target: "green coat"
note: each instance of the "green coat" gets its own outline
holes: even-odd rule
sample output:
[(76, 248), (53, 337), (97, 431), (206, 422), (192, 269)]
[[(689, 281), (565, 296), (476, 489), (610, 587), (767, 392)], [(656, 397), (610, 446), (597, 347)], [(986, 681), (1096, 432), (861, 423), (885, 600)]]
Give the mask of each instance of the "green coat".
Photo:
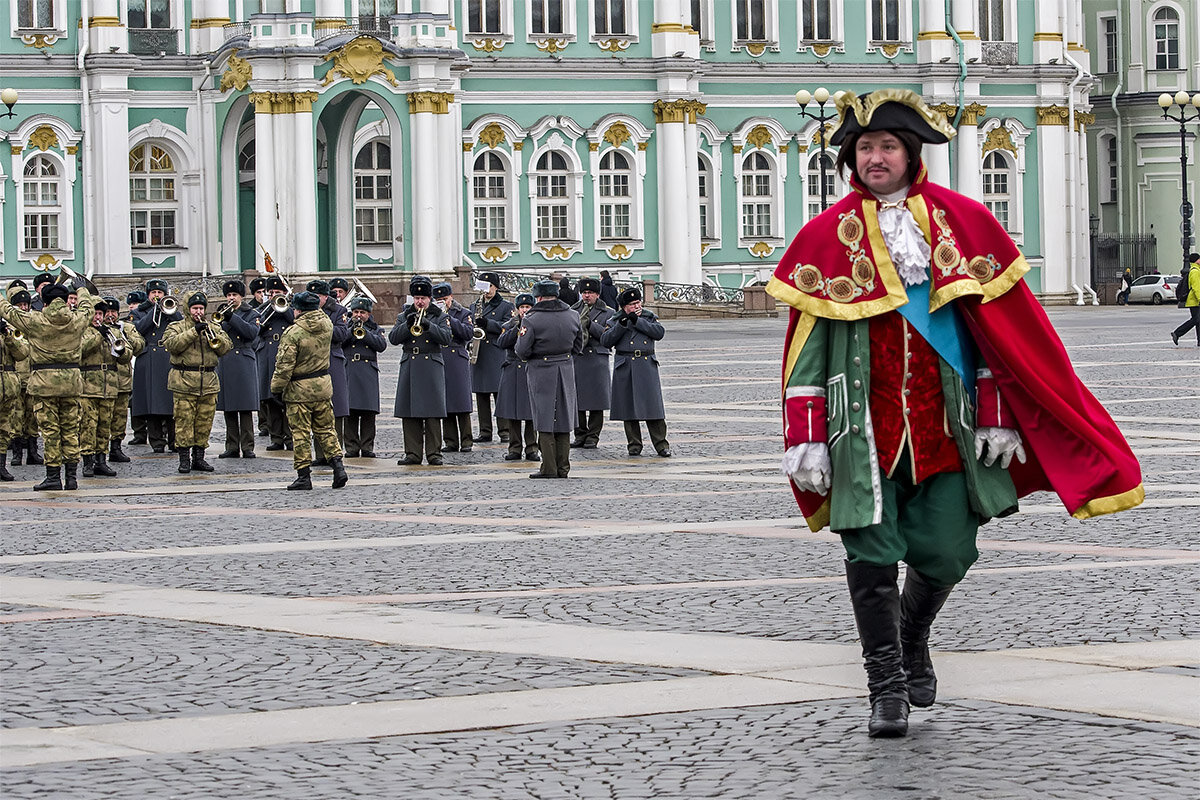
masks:
[[(26, 391), (32, 396), (51, 397), (79, 397), (83, 388), (81, 375), (78, 366), (81, 360), (83, 331), (90, 326), (93, 315), (94, 301), (92, 295), (83, 287), (78, 292), (78, 307), (72, 311), (65, 301), (57, 298), (41, 311), (24, 311), (15, 307), (4, 297), (0, 297), (0, 316), (24, 335), (29, 343), (32, 370)], [(59, 367), (38, 369), (38, 365), (64, 365)]]
[[(115, 399), (118, 391), (117, 364), (129, 364), (132, 354), (127, 346), (120, 357), (111, 356), (111, 347), (96, 327), (90, 326), (84, 331), (81, 362), (81, 373), (83, 384), (81, 396), (91, 398), (104, 398)], [(110, 329), (114, 336), (117, 334)]]
[(172, 392), (191, 395), (205, 395), (216, 394), (219, 390), (219, 379), (215, 370), (217, 359), (232, 348), (231, 340), (217, 324), (206, 322), (209, 330), (215, 335), (217, 342), (216, 347), (211, 346), (207, 338), (202, 338), (195, 328), (195, 322), (189, 317), (168, 324), (163, 336), (163, 345), (170, 355), (171, 369), (168, 374), (167, 389)]
[[(294, 324), (286, 329), (281, 336), (270, 388), (272, 394), (281, 394), (285, 403), (302, 403), (331, 401), (333, 395), (332, 382), (329, 373), (333, 323), (323, 311), (319, 309), (297, 315)], [(318, 376), (312, 373), (325, 373)]]

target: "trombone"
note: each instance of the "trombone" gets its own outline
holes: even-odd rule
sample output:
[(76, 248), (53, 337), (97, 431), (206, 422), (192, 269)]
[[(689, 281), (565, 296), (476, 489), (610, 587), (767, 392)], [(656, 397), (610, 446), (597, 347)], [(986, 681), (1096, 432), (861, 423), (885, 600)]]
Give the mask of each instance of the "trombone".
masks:
[(155, 303), (153, 323), (155, 327), (159, 327), (163, 315), (172, 316), (178, 311), (178, 303), (172, 296), (168, 295), (161, 300)]
[(279, 295), (272, 299), (269, 304), (269, 308), (262, 316), (260, 320), (261, 324), (266, 324), (274, 314), (279, 313), (281, 314), (287, 311), (289, 307), (289, 301), (287, 295)]

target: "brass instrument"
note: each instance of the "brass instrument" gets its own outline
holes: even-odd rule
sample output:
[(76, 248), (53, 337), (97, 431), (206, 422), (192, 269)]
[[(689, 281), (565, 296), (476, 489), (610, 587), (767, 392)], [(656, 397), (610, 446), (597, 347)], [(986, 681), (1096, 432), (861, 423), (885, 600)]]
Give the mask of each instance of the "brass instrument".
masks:
[(269, 307), (266, 312), (261, 316), (260, 324), (266, 324), (274, 314), (279, 313), (281, 314), (287, 311), (289, 307), (289, 302), (288, 297), (283, 294), (272, 299), (269, 303)]
[(175, 314), (178, 309), (178, 303), (172, 296), (168, 295), (161, 300), (155, 303), (153, 322), (156, 328), (160, 324), (163, 315), (169, 316)]
[[(477, 364), (478, 357), (481, 344), (487, 332), (477, 326), (473, 327), (472, 338), (468, 345), (468, 358), (470, 364)], [(475, 305), (479, 309), (479, 313), (482, 315), (484, 308), (484, 302), (486, 298), (486, 290), (480, 290)], [(474, 326), (474, 317), (472, 317), (472, 325)]]
[(353, 337), (358, 340), (365, 338), (366, 334), (366, 328), (364, 323), (358, 323), (351, 327), (351, 333)]
[(239, 304), (234, 301), (229, 301), (218, 308), (212, 315), (212, 321), (218, 324), (220, 324), (227, 320), (237, 308)]
[(415, 337), (421, 336), (424, 332), (423, 324), (425, 315), (425, 308), (420, 308), (418, 311), (414, 321), (409, 330), (410, 334)]
[(85, 288), (92, 294), (96, 296), (100, 295), (99, 290), (91, 280), (84, 276), (79, 275), (70, 268), (64, 264), (60, 264), (60, 273), (54, 284), (67, 284), (71, 287), (77, 288), (81, 287)]
[(103, 324), (97, 327), (101, 336), (110, 347), (110, 354), (114, 357), (118, 358), (122, 356), (126, 348), (126, 344), (123, 338), (116, 337), (109, 326)]
[(218, 336), (206, 322), (200, 322), (199, 334), (204, 338), (211, 349), (216, 350), (220, 347), (220, 342)]

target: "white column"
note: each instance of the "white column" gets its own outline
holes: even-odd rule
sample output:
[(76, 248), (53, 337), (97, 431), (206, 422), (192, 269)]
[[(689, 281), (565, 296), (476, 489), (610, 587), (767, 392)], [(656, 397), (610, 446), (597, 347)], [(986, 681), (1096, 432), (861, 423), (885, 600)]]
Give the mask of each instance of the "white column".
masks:
[(255, 241), (256, 263), (262, 263), (259, 259), (263, 248), (271, 254), (275, 264), (286, 271), (293, 266), (285, 260), (279, 249), (280, 242), (277, 229), (276, 142), (273, 108), (270, 93), (263, 92), (250, 95), (255, 107)]
[(190, 34), (193, 53), (213, 52), (221, 47), (225, 40), (224, 25), (231, 22), (228, 0), (194, 0)]
[(283, 199), (284, 203), (281, 209), (281, 232), (292, 245), (292, 257), (297, 272), (316, 272), (321, 265), (317, 259), (317, 216), (315, 142), (316, 133), (311, 108), (313, 98), (306, 97), (309, 93), (296, 93), (296, 113), (279, 115), (280, 127), (287, 129), (291, 136), (289, 152), (277, 147), (277, 152), (287, 164), (292, 180), (292, 190)]
[(1036, 129), (1039, 163), (1041, 171), (1040, 205), (1039, 210), (1043, 224), (1041, 230), (1041, 249), (1044, 259), (1042, 281), (1044, 293), (1051, 294), (1067, 292), (1070, 288), (1067, 237), (1059, 230), (1055, 230), (1050, 221), (1063, 218), (1063, 211), (1068, 205), (1066, 186), (1067, 182), (1066, 143), (1067, 130), (1065, 123), (1045, 124), (1040, 122)]
[(925, 145), (922, 154), (926, 167), (928, 180), (943, 186), (949, 187), (951, 182), (950, 173), (950, 148), (953, 144), (944, 145)]
[[(694, 111), (686, 118), (684, 129), (686, 151), (684, 157), (686, 171), (688, 242), (688, 270), (686, 283), (699, 284), (703, 282), (703, 267), (702, 263), (701, 238), (698, 153), (699, 149), (699, 134)], [(717, 187), (713, 186), (709, 191), (717, 191)]]
[(651, 28), (652, 34), (652, 52), (655, 58), (674, 57), (676, 53), (683, 53), (684, 57), (699, 58), (699, 36), (697, 32), (690, 29), (691, 20), (690, 5), (686, 0), (654, 0), (654, 20)]
[(957, 191), (976, 200), (982, 201), (981, 157), (978, 127), (979, 118), (986, 112), (986, 106), (973, 102), (963, 108), (957, 135), (955, 139), (957, 171)]
[(107, 54), (115, 47), (117, 52), (128, 52), (127, 19), (122, 17), (119, 0), (92, 0), (88, 10), (89, 52)]
[(955, 53), (955, 44), (946, 30), (945, 0), (920, 0), (919, 10), (917, 43), (918, 61), (925, 63), (937, 63), (944, 57), (953, 57)]
[(1035, 0), (1034, 63), (1046, 63), (1053, 58), (1057, 58), (1063, 64), (1062, 56), (1065, 46), (1063, 39), (1063, 23), (1064, 11), (1063, 0)]
[(659, 256), (663, 266), (662, 281), (669, 283), (689, 283), (690, 243), (686, 156), (688, 152), (685, 135), (686, 119), (686, 101), (656, 102), (656, 144), (658, 177)]
[[(410, 94), (410, 137), (409, 150), (411, 158), (413, 224), (412, 228), (413, 246), (413, 272), (427, 272), (437, 270), (439, 249), (438, 196), (437, 122), (431, 110), (421, 110), (422, 100), (413, 101)], [(431, 94), (422, 92), (413, 95)]]
[[(76, 251), (83, 253), (87, 269), (96, 274), (128, 274), (132, 269), (132, 252), (130, 236), (129, 169), (129, 95), (125, 73), (108, 74), (89, 71), (86, 76), (90, 100), (84, 134), (83, 169), (87, 171), (84, 221), (85, 228), (76, 237)], [(84, 251), (89, 225), (94, 252)]]
[(978, 59), (981, 54), (981, 47), (979, 31), (977, 25), (977, 0), (952, 0), (951, 11), (951, 22), (955, 30), (963, 41), (966, 59)]

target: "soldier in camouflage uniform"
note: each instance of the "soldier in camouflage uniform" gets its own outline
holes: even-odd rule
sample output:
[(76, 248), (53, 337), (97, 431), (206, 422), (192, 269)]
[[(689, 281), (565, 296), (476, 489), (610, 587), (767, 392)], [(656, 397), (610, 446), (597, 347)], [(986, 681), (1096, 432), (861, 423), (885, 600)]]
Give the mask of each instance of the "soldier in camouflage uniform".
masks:
[[(41, 466), (44, 462), (37, 449), (38, 429), (33, 397), (29, 394), (28, 385), (30, 374), (31, 359), (27, 356), (16, 361), (16, 373), (19, 383), (20, 391), (14, 425), (12, 444), (12, 464), (18, 466), (22, 464), (23, 457), (28, 453), (27, 464)], [(19, 288), (10, 289), (10, 302), (16, 307), (24, 311), (30, 311), (32, 298), (29, 292)]]
[(16, 366), (17, 362), (28, 359), (30, 351), (27, 340), (22, 337), (18, 338), (16, 329), (0, 318), (0, 445), (4, 446), (0, 454), (0, 480), (11, 481), (15, 478), (7, 469), (8, 445), (20, 423), (18, 417), (21, 404), (20, 400), (21, 390)]
[(112, 477), (117, 474), (105, 463), (109, 444), (112, 407), (116, 399), (118, 380), (116, 367), (120, 363), (129, 363), (132, 355), (123, 339), (105, 325), (104, 318), (109, 308), (107, 299), (101, 299), (96, 305), (91, 326), (84, 331), (80, 367), (83, 385), (80, 406), (80, 445), (84, 477), (102, 476)]
[(329, 376), (333, 322), (320, 308), (321, 298), (314, 293), (306, 291), (294, 295), (292, 302), (295, 312), (295, 323), (285, 330), (280, 340), (270, 387), (271, 394), (285, 404), (294, 437), (293, 463), (298, 477), (287, 487), (290, 491), (312, 489), (310, 440), (315, 436), (334, 471), (333, 488), (342, 488), (348, 480), (334, 426), (332, 398), (333, 394), (332, 382)]
[(187, 298), (188, 316), (167, 326), (161, 341), (171, 357), (171, 367), (166, 385), (174, 395), (174, 413), (176, 440), (179, 457), (179, 473), (187, 473), (193, 470), (210, 472), (214, 469), (204, 458), (216, 410), (219, 381), (216, 371), (217, 359), (231, 349), (232, 344), (228, 336), (217, 324), (205, 319), (207, 295), (197, 292)]
[[(117, 363), (117, 395), (113, 405), (110, 427), (110, 439), (108, 460), (115, 463), (127, 463), (131, 460), (123, 451), (121, 446), (125, 431), (132, 390), (133, 376), (132, 361), (125, 363)], [(137, 331), (133, 324), (119, 319), (120, 310), (119, 305), (114, 298), (107, 298), (109, 307), (105, 319), (106, 324), (124, 339), (131, 356), (135, 358), (142, 353), (145, 347), (145, 340)]]
[(0, 297), (0, 316), (24, 335), (31, 349), (31, 374), (28, 391), (35, 397), (36, 412), (46, 439), (46, 478), (33, 489), (38, 490), (76, 489), (79, 457), (79, 396), (83, 387), (79, 369), (83, 333), (90, 323), (94, 307), (92, 295), (85, 289), (78, 289), (78, 310), (72, 310), (67, 306), (68, 287), (55, 283), (43, 291), (44, 310), (26, 312), (11, 305), (6, 298)]

